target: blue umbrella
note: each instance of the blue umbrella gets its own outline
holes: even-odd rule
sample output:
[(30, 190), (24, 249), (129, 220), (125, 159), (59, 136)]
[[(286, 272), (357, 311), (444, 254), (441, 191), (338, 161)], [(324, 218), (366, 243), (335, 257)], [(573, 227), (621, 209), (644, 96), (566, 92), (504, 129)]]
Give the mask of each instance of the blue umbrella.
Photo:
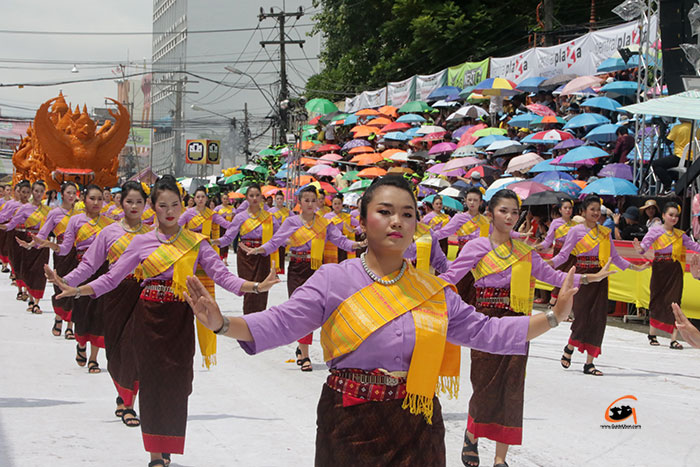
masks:
[(565, 154), (558, 163), (572, 163), (581, 161), (589, 159), (593, 159), (608, 156), (609, 154), (605, 151), (595, 146), (581, 146), (570, 151)]
[[(458, 201), (451, 197), (443, 195), (441, 197), (443, 202), (443, 206), (456, 211), (463, 211), (464, 209), (463, 205)], [(422, 201), (427, 202), (431, 204), (436, 195), (429, 195)]]
[(535, 113), (524, 113), (516, 115), (507, 122), (509, 126), (513, 127), (528, 128), (532, 120), (538, 117)]
[(469, 87), (465, 87), (459, 94), (459, 96), (466, 99), (467, 98), (468, 98), (476, 87), (477, 86), (467, 86)]
[(280, 170), (275, 174), (275, 178), (282, 179), (288, 178), (287, 177), (287, 171), (285, 168), (284, 170)]
[(613, 99), (606, 97), (595, 97), (586, 100), (580, 104), (582, 108), (583, 107), (592, 107), (607, 110), (613, 111), (617, 111), (621, 104)]
[(605, 73), (609, 72), (620, 71), (626, 69), (628, 65), (621, 58), (611, 57), (601, 62), (597, 69), (597, 73)]
[(481, 138), (473, 145), (478, 148), (483, 148), (487, 147), (491, 144), (496, 141), (508, 140), (508, 138), (502, 135), (490, 135)]
[(457, 95), (461, 92), (460, 88), (452, 86), (443, 86), (436, 89), (429, 94), (426, 100), (429, 101), (435, 101), (439, 100), (444, 99), (450, 96)]
[(563, 192), (573, 197), (577, 196), (581, 189), (578, 185), (569, 180), (563, 180), (548, 180), (541, 183), (551, 188), (555, 191)]
[(597, 127), (593, 129), (585, 135), (585, 139), (589, 141), (593, 141), (599, 143), (611, 142), (617, 139), (616, 131), (621, 126), (617, 124), (608, 123)]
[(341, 149), (343, 151), (347, 151), (350, 149), (357, 147), (367, 146), (371, 146), (370, 142), (364, 139), (353, 139), (344, 144)]
[(397, 141), (408, 141), (413, 138), (412, 137), (403, 132), (399, 132), (397, 131), (395, 132), (391, 132), (387, 133), (384, 137), (384, 139), (387, 139)]
[(425, 118), (421, 116), (416, 114), (412, 114), (408, 113), (408, 114), (401, 115), (400, 117), (396, 119), (397, 122), (406, 123), (423, 123), (427, 120)]
[(517, 85), (517, 89), (524, 92), (531, 92), (529, 93), (537, 92), (541, 83), (547, 79), (543, 77), (531, 77), (522, 81)]
[(535, 176), (532, 180), (541, 183), (548, 181), (557, 180), (572, 180), (573, 178), (572, 176), (564, 172), (554, 171), (549, 171), (545, 172), (542, 172)]
[(601, 125), (606, 123), (610, 123), (610, 119), (602, 115), (595, 113), (585, 113), (574, 116), (570, 119), (568, 123), (564, 125), (563, 129), (569, 129)]
[(349, 116), (344, 119), (343, 125), (347, 126), (352, 125), (356, 125), (358, 121), (358, 116), (357, 116), (353, 114)]
[(528, 173), (537, 173), (556, 172), (560, 172), (573, 171), (574, 169), (570, 167), (551, 165), (552, 159), (548, 159), (537, 164), (528, 171)]
[(632, 96), (636, 94), (637, 90), (637, 83), (630, 81), (614, 81), (604, 85), (599, 91), (623, 96)]
[(402, 133), (410, 137), (409, 139), (413, 138), (417, 136), (417, 133), (420, 128), (416, 126), (409, 129)]
[(619, 196), (626, 195), (636, 195), (638, 191), (636, 186), (629, 181), (620, 178), (610, 177), (605, 178), (601, 178), (589, 184), (579, 193), (584, 194), (588, 194), (593, 193), (599, 195)]

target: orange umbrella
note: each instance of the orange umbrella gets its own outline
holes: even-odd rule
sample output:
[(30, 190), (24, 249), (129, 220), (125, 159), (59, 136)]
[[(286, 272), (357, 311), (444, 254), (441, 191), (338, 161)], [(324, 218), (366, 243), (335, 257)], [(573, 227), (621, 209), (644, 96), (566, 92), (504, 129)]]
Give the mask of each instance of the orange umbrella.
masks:
[(366, 125), (354, 126), (350, 131), (353, 133), (353, 138), (364, 138), (369, 136), (373, 134), (377, 134), (380, 130), (378, 128)]
[(383, 117), (379, 117), (374, 119), (373, 119), (366, 123), (366, 126), (383, 127), (393, 122), (389, 118)]
[(281, 188), (273, 185), (265, 185), (261, 187), (261, 192), (263, 196), (267, 197), (273, 195), (278, 191), (282, 189)]
[(354, 114), (357, 116), (376, 116), (380, 114), (381, 113), (376, 110), (368, 108), (362, 109)]
[(387, 149), (381, 153), (382, 157), (385, 159), (390, 159), (391, 156), (397, 153), (406, 152), (406, 151), (399, 149), (393, 148), (391, 149)]
[(301, 186), (306, 185), (316, 180), (313, 177), (309, 175), (301, 175), (289, 182), (295, 182), (296, 185)]
[(364, 154), (357, 156), (353, 158), (354, 162), (361, 166), (370, 165), (375, 164), (383, 159), (382, 155), (377, 153), (371, 153), (369, 154)]
[(401, 174), (405, 173), (409, 174), (413, 174), (414, 172), (413, 170), (407, 167), (392, 167), (386, 172), (389, 173), (399, 173)]
[(396, 118), (398, 115), (397, 111), (399, 110), (396, 107), (387, 105), (383, 106), (378, 109), (379, 113), (386, 116)]
[(305, 157), (301, 157), (299, 162), (300, 162), (301, 165), (306, 166), (313, 166), (317, 164), (317, 160)]
[(349, 154), (356, 154), (369, 153), (374, 152), (374, 149), (370, 146), (359, 146), (348, 150)]
[(584, 188), (587, 186), (587, 182), (582, 180), (571, 180), (571, 182), (577, 185), (582, 188)]
[(301, 141), (297, 147), (302, 150), (308, 150), (315, 146), (315, 143), (311, 142), (313, 141), (306, 140), (305, 141)]
[(376, 167), (371, 167), (361, 171), (357, 174), (359, 177), (366, 178), (375, 178), (380, 177), (386, 175), (387, 171), (383, 169)]
[(229, 192), (228, 195), (231, 200), (237, 199), (241, 199), (245, 198), (245, 195), (241, 193), (235, 192)]

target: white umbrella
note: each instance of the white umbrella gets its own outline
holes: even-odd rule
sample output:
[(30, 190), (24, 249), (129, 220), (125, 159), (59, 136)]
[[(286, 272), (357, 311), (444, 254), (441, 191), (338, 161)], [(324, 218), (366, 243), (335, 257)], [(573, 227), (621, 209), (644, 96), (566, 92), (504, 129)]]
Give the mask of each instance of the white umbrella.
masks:
[(517, 156), (511, 159), (507, 167), (507, 172), (511, 173), (515, 171), (525, 172), (532, 168), (538, 163), (543, 161), (544, 159), (534, 152), (530, 152), (519, 156)]
[(445, 180), (440, 178), (434, 177), (433, 178), (429, 178), (421, 182), (420, 181), (420, 185), (436, 188), (445, 188), (451, 185)]
[(406, 152), (400, 152), (394, 154), (389, 157), (390, 160), (403, 162), (408, 161), (409, 154)]
[(451, 155), (451, 157), (460, 157), (473, 156), (478, 153), (479, 149), (472, 145), (462, 146), (458, 147)]
[(522, 146), (518, 141), (506, 140), (497, 140), (490, 144), (485, 150), (488, 151), (495, 151), (513, 146)]
[(362, 195), (359, 193), (348, 193), (343, 195), (343, 204), (347, 206), (357, 206), (358, 202)]
[(487, 116), (489, 114), (483, 108), (476, 106), (472, 105), (468, 105), (461, 108), (456, 111), (446, 118), (450, 120), (462, 118), (478, 118), (483, 116)]
[(431, 105), (431, 106), (435, 108), (448, 107), (457, 106), (460, 104), (459, 103), (455, 101), (451, 101), (449, 102), (443, 99), (438, 101)]
[(471, 166), (480, 165), (486, 162), (485, 160), (479, 159), (472, 157), (465, 157), (463, 158), (451, 159), (444, 165), (444, 170), (447, 171), (459, 168), (467, 167)]
[(458, 189), (453, 187), (449, 187), (440, 191), (438, 194), (442, 196), (449, 196), (453, 198), (457, 198), (457, 199), (461, 198), (461, 190)]
[(446, 131), (443, 127), (434, 125), (426, 125), (428, 126), (423, 126), (419, 128), (416, 132), (416, 134), (425, 135), (433, 133), (442, 132)]

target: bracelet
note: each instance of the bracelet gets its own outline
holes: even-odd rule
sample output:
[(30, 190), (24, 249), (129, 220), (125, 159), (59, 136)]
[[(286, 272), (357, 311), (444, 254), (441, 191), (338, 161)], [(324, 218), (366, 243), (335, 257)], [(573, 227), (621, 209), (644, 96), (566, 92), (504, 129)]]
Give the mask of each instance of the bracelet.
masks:
[(253, 293), (258, 294), (260, 293), (259, 288), (260, 283), (259, 282), (255, 282), (253, 286)]
[(587, 274), (583, 274), (581, 277), (581, 283), (584, 285), (588, 285), (589, 283), (588, 275)]
[(77, 287), (77, 293), (72, 297), (75, 299), (79, 299), (82, 295), (79, 287)]
[(224, 315), (222, 326), (217, 330), (213, 331), (215, 335), (219, 335), (226, 334), (230, 326), (230, 320), (226, 317)]
[(560, 324), (559, 323), (553, 310), (548, 310), (545, 314), (545, 315), (550, 326), (550, 328), (554, 328), (558, 326)]

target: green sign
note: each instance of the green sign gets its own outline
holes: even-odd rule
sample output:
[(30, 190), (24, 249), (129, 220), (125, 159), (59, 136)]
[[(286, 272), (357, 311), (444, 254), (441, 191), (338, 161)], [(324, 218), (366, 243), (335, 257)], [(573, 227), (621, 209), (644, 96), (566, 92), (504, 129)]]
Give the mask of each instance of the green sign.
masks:
[(477, 84), (488, 77), (489, 57), (479, 62), (466, 62), (460, 65), (448, 68), (447, 86), (455, 86), (462, 89), (468, 86), (473, 86)]

